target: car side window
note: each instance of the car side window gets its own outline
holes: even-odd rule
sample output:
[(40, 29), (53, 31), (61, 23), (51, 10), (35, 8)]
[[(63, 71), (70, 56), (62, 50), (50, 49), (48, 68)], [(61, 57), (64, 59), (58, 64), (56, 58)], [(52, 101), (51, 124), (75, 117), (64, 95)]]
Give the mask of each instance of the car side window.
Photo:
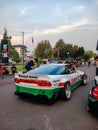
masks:
[(70, 74), (70, 70), (65, 68), (61, 74)]
[(66, 65), (66, 67), (70, 72), (71, 73), (75, 73), (76, 71), (74, 67), (70, 64), (68, 65)]
[(75, 73), (76, 72), (75, 68), (71, 68), (70, 71), (71, 73)]

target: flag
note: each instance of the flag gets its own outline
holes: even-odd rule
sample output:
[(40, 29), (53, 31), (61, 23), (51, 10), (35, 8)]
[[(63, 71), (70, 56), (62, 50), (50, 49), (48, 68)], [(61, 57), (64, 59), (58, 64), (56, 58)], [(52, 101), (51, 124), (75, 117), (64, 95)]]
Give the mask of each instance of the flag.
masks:
[(32, 43), (34, 43), (34, 40), (32, 36)]

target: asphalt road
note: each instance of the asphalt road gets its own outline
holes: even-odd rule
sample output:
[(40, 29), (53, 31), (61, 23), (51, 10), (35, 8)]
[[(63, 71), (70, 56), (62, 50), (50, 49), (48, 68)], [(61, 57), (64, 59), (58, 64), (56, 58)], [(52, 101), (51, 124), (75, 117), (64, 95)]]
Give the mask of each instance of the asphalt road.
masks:
[(86, 72), (88, 76), (88, 84), (85, 86), (81, 86), (76, 89), (72, 92), (72, 98), (68, 101), (63, 101), (59, 99), (55, 104), (49, 105), (49, 104), (36, 101), (23, 98), (19, 98), (18, 96), (14, 95), (15, 88), (14, 87), (14, 76), (7, 76), (3, 79), (0, 79), (0, 130), (98, 130), (98, 116), (94, 115), (86, 111), (87, 104), (88, 92), (92, 85), (92, 78), (94, 77), (95, 73), (95, 68), (93, 65), (89, 67), (86, 65), (80, 68), (80, 69)]

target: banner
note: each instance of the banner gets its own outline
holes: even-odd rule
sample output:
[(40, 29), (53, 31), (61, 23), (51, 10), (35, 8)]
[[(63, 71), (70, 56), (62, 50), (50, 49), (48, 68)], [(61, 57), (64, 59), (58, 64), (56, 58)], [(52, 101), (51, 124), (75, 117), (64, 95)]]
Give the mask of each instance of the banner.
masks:
[(3, 40), (1, 41), (1, 45), (2, 57), (2, 63), (8, 64), (9, 60), (8, 55), (8, 41), (7, 40)]

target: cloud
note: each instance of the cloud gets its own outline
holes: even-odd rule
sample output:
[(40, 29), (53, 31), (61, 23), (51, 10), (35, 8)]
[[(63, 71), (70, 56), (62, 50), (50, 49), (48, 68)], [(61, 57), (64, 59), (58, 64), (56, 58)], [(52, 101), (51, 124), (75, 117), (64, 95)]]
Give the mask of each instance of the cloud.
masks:
[(20, 10), (20, 16), (22, 16), (27, 14), (27, 10), (28, 9), (24, 8)]
[(53, 34), (57, 34), (63, 32), (68, 32), (73, 30), (84, 25), (88, 25), (86, 24), (90, 25), (88, 24), (93, 24), (94, 21), (92, 21), (88, 19), (82, 19), (80, 20), (75, 22), (65, 25), (60, 26), (56, 28), (51, 29), (37, 30), (36, 30), (32, 33), (35, 35), (44, 35)]
[[(31, 44), (33, 42), (31, 40), (33, 36), (36, 40), (37, 39), (40, 37), (52, 35), (51, 36), (55, 35), (54, 36), (61, 33), (65, 32), (69, 32), (73, 31), (77, 29), (92, 29), (96, 27), (94, 26), (95, 27), (91, 26), (93, 27), (90, 26), (96, 23), (96, 21), (93, 21), (89, 19), (82, 19), (80, 20), (79, 20), (75, 22), (60, 26), (59, 26), (55, 28), (49, 29), (45, 29), (41, 30), (43, 29), (39, 30), (41, 29), (36, 29), (29, 33), (24, 32), (25, 39), (25, 43)], [(12, 41), (13, 44), (18, 44), (22, 43), (22, 35), (20, 36), (13, 36)]]
[[(98, 28), (95, 27), (97, 26), (95, 26), (97, 22), (93, 20), (89, 19), (88, 19), (84, 18), (86, 19), (81, 19), (77, 21), (62, 25), (55, 28), (47, 29), (49, 28), (45, 29), (37, 29), (30, 31), (30, 34), (28, 31), (28, 33), (24, 31), (25, 41), (25, 43), (32, 44), (32, 41), (31, 40), (33, 36), (35, 39), (35, 40), (39, 38), (40, 39), (39, 37), (51, 36), (52, 38), (53, 34), (55, 36), (58, 34), (67, 32), (71, 32), (77, 29), (98, 29)], [(22, 36), (21, 33), (20, 34), (21, 36), (12, 36), (12, 44), (21, 44), (22, 42)], [(23, 29), (21, 29), (20, 28), (20, 32), (23, 32), (21, 31)], [(0, 39), (2, 39), (2, 36), (0, 36)], [(12, 28), (13, 27), (15, 28), (13, 24)], [(17, 31), (17, 28), (16, 29)]]
[(98, 6), (98, 0), (95, 0), (95, 3), (94, 3), (97, 8)]
[(32, 5), (23, 7), (22, 6), (19, 12), (19, 16), (31, 15), (31, 10), (37, 7), (37, 5), (35, 4)]
[(54, 9), (53, 14), (55, 16), (65, 16), (65, 17), (73, 14), (74, 13), (75, 14), (80, 13), (85, 11), (86, 7), (87, 6), (82, 5), (76, 6), (75, 6), (67, 9), (67, 6), (65, 11), (65, 7), (63, 10), (63, 7), (58, 6)]

